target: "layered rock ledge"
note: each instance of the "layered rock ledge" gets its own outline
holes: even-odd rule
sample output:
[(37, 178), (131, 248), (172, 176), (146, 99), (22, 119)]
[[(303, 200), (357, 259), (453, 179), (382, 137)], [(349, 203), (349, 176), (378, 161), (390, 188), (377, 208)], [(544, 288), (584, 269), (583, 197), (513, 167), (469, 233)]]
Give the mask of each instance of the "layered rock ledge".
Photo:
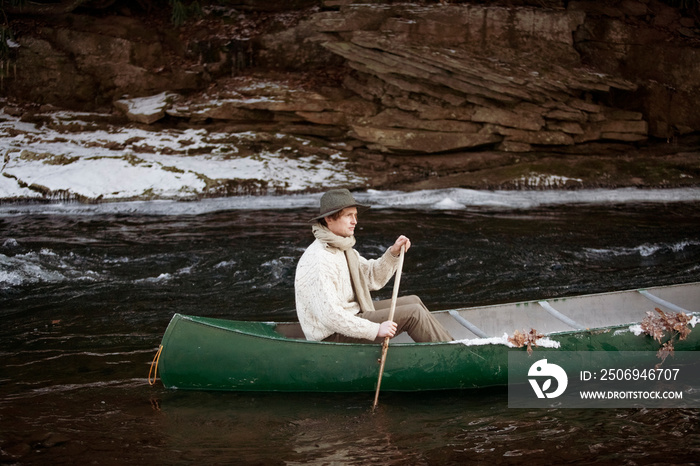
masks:
[[(526, 8), (507, 9), (457, 5), (440, 7), (348, 5), (335, 12), (313, 14), (300, 28), (307, 32), (305, 41), (317, 44), (342, 59), (354, 72), (346, 74), (341, 88), (324, 92), (291, 90), (281, 95), (269, 95), (269, 89), (232, 86), (230, 80), (225, 94), (180, 101), (176, 108), (167, 111), (168, 115), (200, 121), (207, 119), (268, 125), (273, 121), (281, 131), (309, 133), (331, 137), (351, 136), (371, 150), (428, 154), (485, 147), (505, 152), (527, 152), (551, 146), (570, 146), (596, 141), (639, 142), (648, 138), (648, 124), (642, 113), (608, 105), (616, 93), (634, 93), (639, 87), (631, 81), (597, 72), (578, 63), (571, 32), (583, 23), (586, 13)], [(268, 49), (275, 49), (273, 39), (268, 38)], [(532, 55), (526, 62), (517, 52)], [(541, 57), (534, 55), (538, 50), (547, 52)], [(136, 121), (147, 121), (131, 114)]]
[(15, 64), (26, 79), (9, 78), (3, 90), (43, 102), (94, 110), (112, 106), (134, 124), (233, 133), (249, 131), (262, 133), (261, 151), (267, 140), (302, 137), (343, 154), (349, 169), (367, 181), (365, 187), (407, 187), (456, 186), (490, 188), (696, 185), (700, 175), (697, 136), (700, 132), (700, 59), (700, 24), (657, 0), (547, 2), (545, 7), (471, 4), (355, 3), (348, 0), (328, 0), (310, 9), (287, 12), (272, 21), (275, 25), (248, 34), (230, 24), (245, 24), (245, 13), (230, 9), (194, 24), (173, 48), (173, 37), (156, 28), (150, 31), (136, 18), (77, 18), (43, 25), (31, 33), (18, 36)]

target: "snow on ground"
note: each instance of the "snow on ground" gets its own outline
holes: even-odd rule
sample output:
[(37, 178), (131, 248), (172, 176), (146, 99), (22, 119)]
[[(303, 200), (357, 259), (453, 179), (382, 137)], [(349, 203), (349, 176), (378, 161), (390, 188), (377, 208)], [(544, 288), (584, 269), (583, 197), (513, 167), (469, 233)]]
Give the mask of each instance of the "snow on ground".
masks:
[(577, 178), (572, 178), (554, 175), (549, 175), (543, 174), (533, 173), (528, 176), (522, 176), (517, 180), (515, 180), (516, 185), (526, 188), (542, 188), (547, 189), (551, 188), (555, 189), (567, 185), (568, 182), (572, 182), (582, 184), (584, 180)]
[[(123, 209), (137, 209), (172, 211), (176, 207), (162, 204), (168, 199), (176, 203), (178, 212), (195, 209), (192, 204), (176, 201), (227, 194), (246, 194), (254, 196), (236, 196), (200, 204), (196, 209), (265, 208), (288, 208), (318, 206), (318, 196), (302, 194), (309, 191), (321, 191), (331, 187), (366, 187), (368, 181), (352, 173), (344, 153), (327, 147), (316, 147), (311, 139), (264, 132), (216, 132), (203, 129), (169, 129), (157, 131), (134, 126), (116, 126), (105, 123), (111, 116), (82, 113), (57, 112), (34, 116), (35, 123), (25, 122), (0, 110), (0, 201), (20, 199), (85, 200), (160, 200), (149, 205), (120, 203)], [(700, 202), (700, 188), (686, 188), (655, 190), (629, 188), (585, 190), (530, 189), (511, 191), (480, 191), (456, 188), (407, 192), (369, 190), (355, 194), (358, 201), (380, 208), (413, 208), (434, 210), (491, 209), (529, 209), (548, 205), (665, 202)], [(580, 180), (534, 174), (524, 184), (542, 187)]]
[(241, 133), (210, 132), (201, 129), (148, 131), (144, 129), (91, 123), (95, 115), (61, 112), (43, 115), (40, 123), (27, 123), (0, 111), (0, 199), (53, 197), (116, 200), (139, 198), (187, 199), (203, 195), (231, 181), (250, 187), (250, 181), (263, 192), (280, 190), (291, 193), (319, 187), (362, 184), (364, 180), (347, 170), (347, 162), (341, 152), (331, 153), (311, 150), (300, 152), (294, 147), (310, 146), (311, 142), (301, 138), (266, 134), (262, 136), (251, 132)]

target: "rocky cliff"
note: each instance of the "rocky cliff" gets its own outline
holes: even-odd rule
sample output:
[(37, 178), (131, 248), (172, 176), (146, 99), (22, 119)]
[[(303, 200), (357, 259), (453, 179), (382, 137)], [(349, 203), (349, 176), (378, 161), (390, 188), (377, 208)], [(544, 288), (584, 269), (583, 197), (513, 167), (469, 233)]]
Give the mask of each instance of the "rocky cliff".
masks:
[[(314, 137), (356, 154), (373, 169), (388, 170), (399, 156), (417, 172), (460, 167), (463, 172), (490, 166), (504, 166), (526, 157), (568, 157), (573, 167), (586, 155), (633, 154), (652, 142), (700, 132), (700, 23), (657, 0), (554, 1), (533, 5), (507, 6), (496, 3), (355, 3), (349, 0), (327, 0), (309, 8), (274, 13), (215, 8), (207, 9), (205, 18), (178, 29), (137, 17), (115, 16), (97, 18), (71, 14), (46, 23), (21, 17), (15, 24), (19, 32), (12, 53), (12, 69), (5, 73), (3, 93), (10, 98), (83, 110), (117, 108), (134, 121), (150, 124), (224, 125), (230, 132), (251, 129)], [(697, 170), (697, 151), (674, 158)], [(146, 111), (132, 99), (161, 94)], [(430, 155), (434, 162), (426, 163), (416, 157)]]

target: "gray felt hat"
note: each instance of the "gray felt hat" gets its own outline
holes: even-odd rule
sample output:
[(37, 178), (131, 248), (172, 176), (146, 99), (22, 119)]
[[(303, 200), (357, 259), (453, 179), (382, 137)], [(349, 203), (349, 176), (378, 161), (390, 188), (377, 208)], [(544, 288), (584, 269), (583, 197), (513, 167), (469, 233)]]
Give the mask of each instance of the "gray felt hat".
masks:
[(345, 208), (350, 207), (355, 207), (358, 209), (358, 213), (368, 210), (370, 206), (359, 204), (354, 198), (348, 189), (336, 189), (328, 191), (321, 197), (319, 215), (310, 220), (312, 221), (316, 221), (333, 214), (339, 212)]

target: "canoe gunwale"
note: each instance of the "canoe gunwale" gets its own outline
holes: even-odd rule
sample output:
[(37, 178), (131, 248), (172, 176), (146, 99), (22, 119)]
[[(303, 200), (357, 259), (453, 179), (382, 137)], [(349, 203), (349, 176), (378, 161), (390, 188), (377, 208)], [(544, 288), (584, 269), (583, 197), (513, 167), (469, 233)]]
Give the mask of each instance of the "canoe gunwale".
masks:
[[(251, 321), (238, 321), (187, 315), (175, 313), (164, 335), (163, 346), (165, 346), (165, 337), (169, 334), (168, 329), (179, 319), (185, 320), (193, 324), (247, 336), (264, 340), (282, 341), (291, 343), (320, 345), (343, 346), (353, 346), (366, 347), (370, 345), (381, 346), (381, 343), (351, 343), (316, 341), (297, 338), (292, 338), (279, 334), (272, 335), (259, 333), (246, 329), (237, 328), (229, 326), (238, 323), (268, 325), (274, 333), (274, 327), (279, 324), (297, 324), (297, 322)], [(614, 331), (632, 331), (633, 326), (642, 325), (640, 321), (609, 326), (592, 328), (567, 330), (547, 333), (543, 333), (545, 338), (553, 339), (582, 334), (596, 334)], [(465, 339), (441, 342), (427, 342), (419, 343), (415, 342), (395, 343), (389, 343), (394, 347), (438, 346), (460, 344), (465, 341), (473, 342), (471, 346), (478, 346), (479, 340), (493, 340), (493, 337)], [(700, 318), (700, 312), (690, 312), (691, 317)], [(226, 322), (231, 325), (217, 325), (217, 321)], [(446, 311), (436, 311), (441, 313)]]

